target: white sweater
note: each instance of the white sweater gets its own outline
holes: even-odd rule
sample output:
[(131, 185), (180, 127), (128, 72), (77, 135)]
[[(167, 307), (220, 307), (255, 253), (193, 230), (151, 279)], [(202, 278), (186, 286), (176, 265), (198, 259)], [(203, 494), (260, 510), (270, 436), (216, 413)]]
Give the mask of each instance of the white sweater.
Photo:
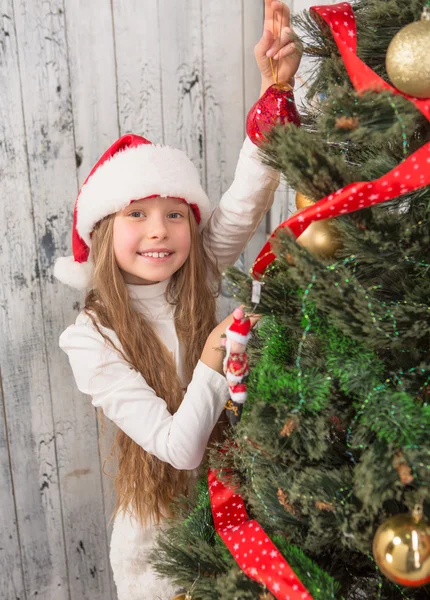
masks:
[[(174, 415), (170, 414), (165, 403), (146, 382), (142, 375), (133, 369), (103, 338), (94, 327), (89, 317), (82, 312), (78, 317), (75, 324), (69, 327), (60, 337), (60, 347), (67, 352), (79, 390), (91, 396), (93, 405), (102, 409), (104, 414), (145, 450), (178, 469), (192, 470), (198, 466), (202, 460), (209, 436), (221, 413), (228, 396), (228, 387), (224, 377), (200, 361), (196, 367), (180, 407)], [(160, 337), (173, 356), (185, 387), (182, 371), (180, 346), (174, 326), (173, 307), (166, 302), (164, 294), (169, 280), (152, 285), (127, 285), (133, 300), (134, 307), (150, 319)], [(100, 327), (103, 333), (107, 334), (117, 347), (121, 347), (119, 340), (112, 330)]]
[[(95, 329), (89, 317), (81, 312), (74, 325), (67, 328), (60, 337), (60, 346), (68, 355), (77, 385), (80, 391), (91, 396), (93, 405), (102, 409), (104, 414), (145, 450), (178, 469), (195, 469), (201, 462), (209, 436), (221, 413), (228, 395), (228, 388), (225, 378), (199, 361), (195, 369), (179, 409), (174, 415), (170, 414), (163, 399), (159, 398), (140, 373), (132, 369), (119, 353), (112, 348)], [(223, 196), (213, 215), (209, 243), (221, 266), (234, 264), (273, 202), (274, 194), (279, 182), (279, 174), (259, 162), (257, 149), (247, 137), (241, 151), (233, 184)], [(173, 354), (181, 379), (185, 385), (181, 361), (182, 355), (173, 320), (173, 307), (167, 303), (164, 295), (168, 281), (152, 285), (127, 285), (135, 308), (149, 318), (166, 346)], [(112, 340), (116, 346), (121, 347), (114, 331), (101, 328)]]

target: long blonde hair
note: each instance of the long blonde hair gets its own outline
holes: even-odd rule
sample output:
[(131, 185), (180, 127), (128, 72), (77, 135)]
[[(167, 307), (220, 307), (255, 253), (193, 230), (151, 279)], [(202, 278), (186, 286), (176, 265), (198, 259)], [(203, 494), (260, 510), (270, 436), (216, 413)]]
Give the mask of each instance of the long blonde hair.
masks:
[[(165, 400), (170, 413), (175, 413), (182, 401), (182, 387), (173, 358), (151, 324), (144, 316), (133, 309), (125, 282), (115, 259), (113, 243), (113, 225), (115, 215), (110, 215), (97, 224), (92, 235), (92, 256), (95, 266), (93, 285), (85, 300), (85, 310), (92, 320), (94, 325), (108, 342), (113, 345), (112, 340), (102, 333), (98, 325), (112, 329), (118, 337), (122, 349), (116, 348), (133, 368), (140, 373), (157, 395)], [(215, 258), (207, 251), (191, 210), (189, 216), (191, 240), (190, 254), (183, 266), (171, 277), (166, 293), (167, 300), (175, 307), (174, 320), (177, 335), (185, 351), (184, 360), (185, 376), (189, 382), (209, 334), (216, 325), (216, 295), (219, 290), (220, 277)], [(115, 478), (116, 498), (115, 514), (131, 509), (134, 515), (142, 524), (151, 519), (157, 522), (163, 517), (171, 514), (170, 508), (172, 501), (187, 490), (190, 472), (178, 470), (147, 452), (118, 428), (114, 448), (118, 458), (118, 470)]]

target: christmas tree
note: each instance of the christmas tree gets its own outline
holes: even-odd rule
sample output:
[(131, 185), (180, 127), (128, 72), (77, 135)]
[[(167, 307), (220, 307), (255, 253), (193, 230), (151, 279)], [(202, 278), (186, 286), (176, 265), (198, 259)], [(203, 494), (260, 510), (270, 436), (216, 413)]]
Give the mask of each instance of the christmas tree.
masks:
[[(361, 0), (353, 4), (357, 38), (345, 3), (300, 16), (306, 53), (317, 61), (305, 107), (301, 110), (302, 126), (276, 126), (267, 136), (263, 159), (283, 173), (290, 185), (309, 200), (310, 207), (299, 214), (291, 228), (297, 236), (307, 213), (312, 221), (320, 218), (316, 202), (322, 199), (328, 213), (334, 205), (337, 218), (318, 223), (327, 229), (321, 244), (292, 236), (290, 230), (281, 227), (260, 257), (265, 270), (254, 264), (254, 275), (262, 284), (258, 306), (251, 301), (251, 277), (233, 269), (229, 276), (238, 299), (263, 317), (251, 343), (248, 396), (239, 425), (228, 432), (228, 444), (211, 452), (210, 461), (222, 485), (230, 486), (244, 499), (249, 518), (257, 521), (309, 594), (300, 596), (293, 585), (291, 595), (277, 595), (277, 587), (267, 583), (259, 564), (278, 572), (278, 561), (247, 542), (254, 573), (240, 569), (226, 539), (215, 530), (208, 482), (200, 482), (197, 500), (186, 499), (178, 509), (179, 518), (161, 538), (154, 559), (160, 573), (172, 577), (195, 600), (241, 600), (270, 598), (375, 599), (430, 598), (430, 304), (430, 99), (429, 59), (430, 49), (430, 20), (420, 22), (423, 0)], [(352, 40), (357, 40), (357, 57), (389, 86), (360, 91), (358, 62), (347, 70), (348, 52), (354, 53), (353, 43), (341, 54), (337, 21), (344, 10)], [(425, 24), (417, 47), (417, 32), (404, 27)], [(398, 48), (389, 44), (396, 35), (403, 37)], [(413, 45), (418, 54), (408, 63)]]

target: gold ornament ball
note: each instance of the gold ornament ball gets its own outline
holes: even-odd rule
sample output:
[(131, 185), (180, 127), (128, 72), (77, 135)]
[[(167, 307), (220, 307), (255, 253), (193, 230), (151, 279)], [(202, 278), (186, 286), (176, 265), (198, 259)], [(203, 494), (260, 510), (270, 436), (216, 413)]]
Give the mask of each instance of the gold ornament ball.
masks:
[(180, 594), (174, 597), (172, 600), (192, 600), (192, 596), (188, 593), (184, 594)]
[(386, 69), (391, 82), (400, 91), (413, 97), (420, 98), (430, 98), (430, 12), (424, 11), (422, 20), (410, 24), (400, 30), (391, 41), (386, 54)]
[(303, 209), (314, 204), (315, 202), (300, 192), (296, 192), (295, 203), (296, 203), (296, 207), (298, 210)]
[[(329, 258), (333, 256), (336, 250), (342, 246), (341, 240), (339, 240), (333, 227), (328, 220), (320, 220), (310, 224), (307, 228), (297, 239), (297, 243), (306, 248), (315, 256)], [(299, 211), (315, 203), (299, 192), (296, 193), (296, 206)]]
[(383, 574), (392, 581), (406, 587), (418, 587), (430, 583), (430, 524), (425, 520), (419, 520), (408, 514), (402, 514), (390, 518), (379, 527), (375, 535), (373, 543), (373, 553), (377, 564)]

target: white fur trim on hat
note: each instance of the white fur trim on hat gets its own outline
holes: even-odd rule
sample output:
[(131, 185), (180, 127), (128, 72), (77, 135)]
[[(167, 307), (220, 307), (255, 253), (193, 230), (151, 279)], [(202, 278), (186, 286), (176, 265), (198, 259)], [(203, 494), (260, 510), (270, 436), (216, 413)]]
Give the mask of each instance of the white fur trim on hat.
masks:
[(245, 346), (246, 346), (251, 337), (251, 334), (247, 334), (246, 336), (240, 334), (229, 329), (226, 330), (226, 335), (228, 339), (233, 340)]
[(90, 285), (94, 269), (94, 266), (90, 256), (86, 262), (80, 263), (76, 262), (72, 256), (57, 258), (54, 268), (54, 276), (63, 283), (77, 289), (85, 289)]
[(97, 222), (109, 215), (115, 213), (129, 205), (131, 201), (155, 195), (163, 197), (176, 197), (184, 199), (188, 204), (196, 204), (199, 208), (201, 220), (200, 229), (208, 222), (211, 211), (209, 199), (201, 186), (197, 169), (184, 152), (169, 147), (150, 144), (144, 144), (137, 147), (120, 151), (100, 166), (83, 186), (77, 200), (77, 231), (86, 244), (90, 246), (90, 235)]
[(233, 373), (227, 372), (226, 377), (227, 381), (236, 383), (240, 383), (242, 380), (248, 373), (244, 373), (240, 375), (234, 375)]
[(230, 391), (230, 395), (232, 400), (235, 402), (239, 404), (244, 404), (247, 398), (247, 393), (246, 391), (238, 392), (236, 393), (231, 390)]

